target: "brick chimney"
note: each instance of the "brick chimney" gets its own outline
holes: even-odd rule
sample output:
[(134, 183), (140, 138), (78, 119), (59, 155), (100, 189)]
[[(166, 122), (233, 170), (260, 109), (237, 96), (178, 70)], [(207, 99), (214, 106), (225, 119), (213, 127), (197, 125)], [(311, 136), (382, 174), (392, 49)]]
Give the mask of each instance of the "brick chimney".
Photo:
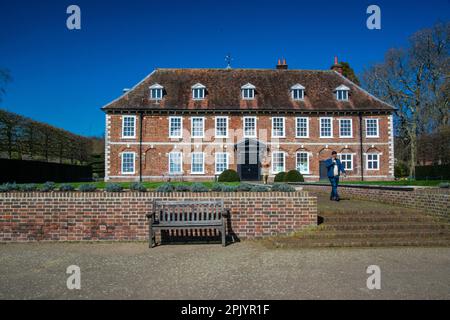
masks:
[(331, 67), (331, 70), (333, 70), (341, 74), (343, 74), (343, 68), (341, 64), (339, 64), (338, 59), (338, 58), (336, 55), (334, 58), (334, 63)]
[(288, 66), (286, 62), (286, 59), (282, 58), (284, 59), (278, 59), (278, 64), (276, 65), (276, 69), (279, 70), (287, 70), (288, 68)]

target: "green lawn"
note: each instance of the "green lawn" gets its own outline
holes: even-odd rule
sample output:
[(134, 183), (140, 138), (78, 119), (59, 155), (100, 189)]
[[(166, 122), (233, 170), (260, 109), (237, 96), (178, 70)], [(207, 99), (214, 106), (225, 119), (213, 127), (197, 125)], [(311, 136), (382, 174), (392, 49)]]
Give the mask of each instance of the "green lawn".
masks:
[[(77, 188), (81, 185), (86, 184), (91, 184), (95, 185), (98, 189), (104, 189), (107, 183), (102, 181), (98, 182), (75, 182), (67, 183)], [(144, 182), (142, 183), (148, 190), (153, 190), (166, 182)], [(195, 182), (171, 182), (172, 185), (191, 185)], [(121, 182), (116, 184), (120, 184), (123, 188), (128, 189), (131, 183), (132, 182)], [(200, 182), (210, 189), (215, 182), (209, 181), (205, 182)], [(239, 182), (226, 182), (222, 184), (231, 185), (239, 185)], [(56, 183), (57, 188), (64, 183)], [(43, 185), (42, 182), (41, 184), (37, 184), (39, 187)]]

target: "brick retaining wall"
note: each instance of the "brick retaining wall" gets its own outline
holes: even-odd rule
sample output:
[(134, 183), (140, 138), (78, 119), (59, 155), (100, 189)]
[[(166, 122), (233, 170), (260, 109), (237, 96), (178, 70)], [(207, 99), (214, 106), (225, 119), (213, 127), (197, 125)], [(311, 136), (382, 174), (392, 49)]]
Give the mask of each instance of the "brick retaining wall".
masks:
[[(338, 189), (340, 196), (344, 196), (366, 200), (370, 200), (418, 209), (426, 213), (434, 214), (445, 218), (450, 219), (450, 190), (441, 188), (412, 188), (406, 189), (391, 187), (385, 188), (366, 186), (352, 186), (352, 187), (340, 185)], [(331, 192), (331, 186), (317, 185), (305, 185), (302, 187), (306, 190), (326, 192)]]
[(56, 241), (137, 240), (146, 240), (148, 236), (148, 225), (145, 215), (152, 210), (152, 199), (161, 199), (185, 200), (194, 199), (224, 199), (225, 208), (231, 210), (231, 231), (240, 238), (258, 238), (273, 235), (287, 234), (317, 223), (317, 198), (303, 191), (293, 193), (271, 192), (199, 193), (160, 193), (148, 192), (144, 193), (132, 192), (113, 193), (101, 192), (86, 193), (76, 192), (54, 192), (48, 193), (32, 192), (28, 193), (14, 192), (0, 194), (0, 242), (52, 240)]

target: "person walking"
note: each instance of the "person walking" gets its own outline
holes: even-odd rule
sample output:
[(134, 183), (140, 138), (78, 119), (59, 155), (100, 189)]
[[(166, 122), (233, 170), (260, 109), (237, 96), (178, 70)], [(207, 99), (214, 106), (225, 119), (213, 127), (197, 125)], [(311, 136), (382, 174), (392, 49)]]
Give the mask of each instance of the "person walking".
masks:
[(345, 178), (346, 174), (346, 173), (344, 168), (341, 162), (337, 157), (337, 153), (336, 151), (332, 151), (332, 153), (331, 158), (327, 159), (325, 163), (327, 170), (327, 175), (330, 181), (332, 189), (330, 197), (330, 200), (339, 201), (340, 201), (340, 199), (337, 190), (339, 182), (340, 173), (342, 172)]

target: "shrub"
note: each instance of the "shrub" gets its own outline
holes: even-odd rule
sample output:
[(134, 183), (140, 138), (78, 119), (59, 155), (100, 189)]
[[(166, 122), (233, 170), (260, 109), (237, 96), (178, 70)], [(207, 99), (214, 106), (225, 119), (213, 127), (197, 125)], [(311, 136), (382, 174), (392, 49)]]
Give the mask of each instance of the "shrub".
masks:
[(403, 161), (398, 161), (395, 163), (394, 170), (394, 176), (397, 178), (408, 177), (409, 175), (409, 166)]
[(295, 190), (296, 189), (292, 186), (284, 183), (277, 183), (272, 186), (272, 191), (285, 192), (294, 192)]
[(200, 183), (194, 183), (191, 187), (191, 192), (207, 192), (208, 190), (208, 189), (204, 184)]
[(69, 184), (62, 184), (59, 186), (59, 190), (62, 191), (73, 191), (75, 189), (73, 185)]
[(250, 190), (252, 192), (268, 192), (270, 190), (269, 187), (261, 185), (257, 185), (253, 186)]
[(28, 184), (26, 184), (20, 185), (20, 190), (26, 192), (36, 191), (38, 189), (36, 184), (32, 183)]
[(156, 190), (156, 192), (165, 192), (165, 193), (169, 192), (173, 192), (174, 190), (174, 189), (173, 185), (167, 182), (159, 186)]
[(238, 173), (235, 170), (229, 169), (224, 171), (219, 175), (218, 180), (218, 182), (239, 182), (240, 180)]
[(297, 170), (289, 170), (284, 177), (284, 181), (287, 182), (304, 182), (304, 178), (302, 174)]
[(147, 191), (146, 187), (141, 183), (139, 182), (135, 182), (130, 185), (130, 190), (134, 191), (145, 192)]
[(222, 192), (235, 192), (237, 188), (236, 186), (227, 185), (223, 185), (221, 191)]
[(450, 188), (450, 183), (448, 182), (443, 182), (438, 185), (440, 189), (441, 188)]
[(284, 181), (286, 173), (287, 172), (280, 172), (276, 174), (274, 180), (274, 182), (284, 182), (285, 180)]
[(191, 191), (191, 189), (189, 185), (181, 184), (180, 185), (176, 185), (175, 187), (175, 191), (180, 192), (187, 192)]
[(220, 183), (214, 183), (211, 188), (211, 191), (220, 192), (221, 192), (223, 188), (226, 185), (224, 185)]
[(0, 186), (0, 192), (6, 192), (19, 190), (19, 186), (14, 182), (15, 183), (5, 183)]
[(121, 192), (123, 189), (122, 185), (115, 183), (110, 183), (106, 185), (105, 190), (108, 192)]
[(85, 192), (94, 192), (97, 188), (95, 184), (83, 184), (81, 185), (80, 185), (78, 189), (80, 190), (78, 191)]
[(246, 183), (242, 183), (237, 186), (236, 191), (244, 191), (246, 192), (251, 190), (252, 186), (251, 184)]
[(45, 192), (49, 192), (55, 190), (56, 186), (57, 185), (53, 182), (46, 182), (41, 186), (40, 191)]

